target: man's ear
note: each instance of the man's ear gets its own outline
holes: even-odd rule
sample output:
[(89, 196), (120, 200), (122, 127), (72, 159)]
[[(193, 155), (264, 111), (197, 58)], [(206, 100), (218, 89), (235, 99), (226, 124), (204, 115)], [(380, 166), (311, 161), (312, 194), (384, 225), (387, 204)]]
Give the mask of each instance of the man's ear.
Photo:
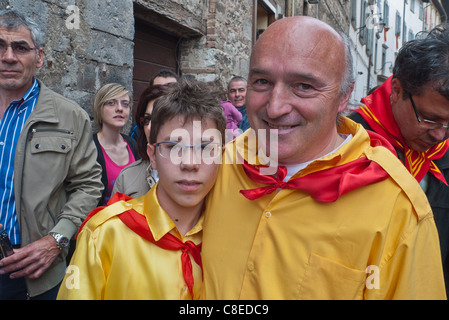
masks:
[(402, 99), (403, 93), (403, 89), (399, 80), (400, 79), (394, 78), (391, 81), (391, 103), (392, 105), (396, 104), (399, 100), (400, 99)]
[(353, 81), (352, 83), (348, 89), (346, 91), (340, 98), (340, 101), (338, 109), (338, 113), (340, 113), (344, 112), (347, 107), (348, 104), (352, 93), (353, 92), (355, 83)]
[(156, 158), (155, 155), (156, 147), (148, 143), (147, 146), (147, 155), (148, 155), (153, 169), (156, 170), (157, 170)]
[(38, 52), (36, 59), (36, 68), (38, 69), (42, 67), (44, 63), (44, 55), (43, 50), (44, 49), (40, 48), (39, 47)]

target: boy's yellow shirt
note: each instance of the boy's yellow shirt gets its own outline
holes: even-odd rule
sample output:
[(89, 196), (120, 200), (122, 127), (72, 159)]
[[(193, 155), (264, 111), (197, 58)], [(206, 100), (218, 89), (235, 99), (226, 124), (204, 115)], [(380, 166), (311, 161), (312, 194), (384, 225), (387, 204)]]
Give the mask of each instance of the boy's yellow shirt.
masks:
[[(129, 201), (121, 201), (107, 207), (93, 216), (84, 226), (78, 235), (75, 252), (65, 277), (60, 288), (58, 299), (154, 299), (167, 299), (171, 300), (192, 299), (183, 277), (181, 261), (181, 251), (164, 250), (144, 239), (126, 226), (117, 215), (128, 210), (132, 209), (145, 216), (156, 241), (167, 233), (171, 233), (183, 242), (191, 241), (197, 244), (201, 243), (202, 235), (203, 216), (202, 215), (194, 227), (184, 236), (178, 231), (173, 221), (160, 206), (157, 199), (155, 185), (146, 195)], [(202, 280), (202, 268), (192, 261), (192, 270), (194, 281), (194, 300), (199, 297)]]

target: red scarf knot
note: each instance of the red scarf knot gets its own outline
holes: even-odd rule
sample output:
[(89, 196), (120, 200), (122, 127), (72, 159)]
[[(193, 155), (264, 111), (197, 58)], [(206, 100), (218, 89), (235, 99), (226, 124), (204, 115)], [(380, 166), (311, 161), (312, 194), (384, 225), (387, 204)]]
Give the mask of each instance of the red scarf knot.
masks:
[(151, 242), (161, 248), (166, 250), (170, 250), (174, 251), (181, 250), (182, 254), (181, 255), (182, 268), (183, 276), (192, 299), (194, 298), (193, 292), (194, 282), (192, 264), (189, 254), (202, 269), (201, 250), (202, 245), (201, 243), (197, 245), (191, 241), (183, 242), (172, 234), (167, 233), (157, 241), (155, 240), (147, 222), (146, 217), (131, 209), (120, 214), (119, 217), (129, 228), (145, 239)]
[[(183, 276), (192, 299), (194, 298), (193, 292), (194, 282), (192, 264), (189, 255), (193, 258), (196, 263), (202, 268), (201, 251), (202, 245), (201, 243), (197, 245), (194, 242), (190, 241), (183, 242), (172, 234), (167, 233), (157, 241), (155, 240), (147, 221), (146, 217), (133, 209), (120, 213), (118, 216), (122, 222), (138, 235), (154, 244), (162, 249), (176, 251), (181, 249), (181, 259)], [(132, 199), (131, 197), (117, 192), (108, 202), (107, 206), (119, 201), (127, 201)], [(79, 233), (89, 219), (106, 207), (98, 207), (89, 214), (81, 226)]]
[[(279, 189), (294, 189), (301, 190), (307, 193), (315, 200), (319, 202), (334, 202), (341, 196), (349, 192), (358, 188), (385, 180), (389, 175), (379, 164), (364, 157), (363, 157), (345, 164), (329, 168), (287, 181), (283, 181), (287, 173), (286, 167), (279, 166), (276, 176), (266, 175), (260, 174), (261, 165), (251, 165), (244, 161), (243, 168), (247, 176), (254, 182), (268, 185), (266, 186), (240, 191), (247, 199), (254, 200), (271, 193)], [(394, 150), (387, 141), (375, 133), (369, 132), (371, 147), (384, 146), (390, 150)]]

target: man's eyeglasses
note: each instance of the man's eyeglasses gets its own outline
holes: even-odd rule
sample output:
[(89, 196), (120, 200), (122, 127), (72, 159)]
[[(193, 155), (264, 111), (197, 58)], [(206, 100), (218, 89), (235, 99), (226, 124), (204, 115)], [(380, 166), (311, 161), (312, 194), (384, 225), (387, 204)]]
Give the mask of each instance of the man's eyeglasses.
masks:
[(409, 94), (409, 97), (416, 116), (417, 118), (418, 123), (421, 127), (426, 129), (431, 130), (437, 129), (444, 128), (447, 130), (449, 127), (449, 125), (445, 125), (441, 123), (421, 118), (418, 112), (415, 104), (411, 94)]
[(148, 116), (140, 117), (139, 121), (140, 120), (141, 127), (142, 126), (147, 126), (151, 121), (151, 115), (146, 115)]
[(11, 48), (13, 52), (16, 56), (23, 56), (29, 54), (31, 51), (39, 49), (38, 47), (30, 47), (28, 44), (24, 43), (13, 43), (9, 44), (9, 45), (3, 42), (0, 42), (0, 56), (3, 56), (6, 52), (8, 47), (12, 47)]
[(195, 156), (195, 160), (199, 155), (203, 161), (207, 163), (209, 159), (210, 160), (216, 159), (217, 157), (221, 156), (222, 152), (222, 144), (218, 143), (210, 142), (202, 143), (190, 146), (175, 142), (159, 142), (153, 144), (158, 151), (159, 155), (164, 158), (169, 159), (174, 163), (180, 163), (180, 159), (185, 155), (187, 151), (192, 149)]

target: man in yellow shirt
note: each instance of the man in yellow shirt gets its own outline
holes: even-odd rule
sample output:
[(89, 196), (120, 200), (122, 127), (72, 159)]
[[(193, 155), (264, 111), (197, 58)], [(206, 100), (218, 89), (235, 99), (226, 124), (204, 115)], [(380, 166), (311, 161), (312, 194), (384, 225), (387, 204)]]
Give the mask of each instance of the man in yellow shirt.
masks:
[[(368, 134), (361, 126), (339, 115), (346, 107), (353, 88), (352, 63), (346, 39), (326, 24), (310, 17), (292, 17), (277, 21), (264, 32), (253, 49), (250, 64), (247, 101), (248, 118), (255, 134), (250, 129), (228, 145), (216, 183), (207, 199), (202, 253), (204, 272), (202, 299), (445, 299), (445, 293), (437, 233), (430, 207), (419, 185), (391, 152), (391, 145), (375, 133)], [(270, 175), (261, 172), (274, 167), (275, 175)], [(250, 160), (256, 154), (256, 161)]]
[(201, 246), (204, 198), (215, 182), (222, 153), (223, 140), (226, 122), (220, 102), (205, 83), (184, 82), (170, 87), (166, 94), (155, 102), (153, 113), (148, 152), (153, 168), (158, 170), (159, 182), (145, 195), (133, 200), (122, 194), (114, 194), (111, 205), (91, 213), (78, 234), (76, 249), (59, 292), (58, 299), (198, 299), (202, 281)]

